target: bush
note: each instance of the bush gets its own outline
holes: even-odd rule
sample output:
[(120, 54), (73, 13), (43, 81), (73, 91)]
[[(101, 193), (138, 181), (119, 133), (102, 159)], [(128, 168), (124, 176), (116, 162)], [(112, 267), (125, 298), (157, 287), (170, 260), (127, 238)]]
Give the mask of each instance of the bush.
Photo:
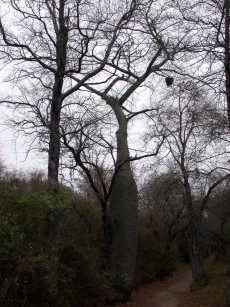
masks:
[(101, 219), (101, 213), (99, 208), (78, 195), (71, 188), (60, 186), (59, 206), (60, 210), (60, 229), (61, 239), (59, 251), (59, 291), (56, 301), (52, 304), (48, 303), (49, 271), (47, 254), (48, 246), (46, 228), (47, 230), (47, 214), (49, 210), (50, 200), (47, 190), (47, 183), (41, 174), (34, 174), (28, 177), (22, 174), (10, 173), (0, 180), (0, 200), (1, 204), (0, 221), (0, 306), (49, 306), (92, 306), (103, 305), (102, 301), (106, 295), (107, 290), (111, 288), (111, 273), (107, 266), (107, 259), (103, 251), (104, 246)]
[(98, 249), (92, 246), (87, 246), (87, 242), (85, 246), (83, 243), (81, 247), (77, 244), (74, 246), (69, 244), (64, 246), (61, 251), (60, 261), (59, 282), (60, 280), (59, 287), (60, 290), (57, 298), (58, 306), (72, 306), (77, 303), (78, 306), (91, 306), (101, 299), (100, 298), (103, 296), (103, 286), (105, 283), (103, 275), (100, 269), (99, 258), (99, 253)]
[(9, 215), (4, 215), (0, 211), (0, 269), (1, 267), (0, 274), (0, 286), (1, 291), (0, 297), (4, 296), (5, 291), (5, 281), (9, 275), (13, 274), (14, 271), (17, 265), (18, 260), (24, 252), (24, 235), (19, 227), (15, 223), (14, 219)]
[(194, 307), (200, 306), (207, 307), (229, 307), (230, 303), (229, 299), (227, 295), (227, 277), (226, 279), (227, 264), (222, 261), (215, 261), (208, 266), (206, 284), (201, 287), (197, 287), (193, 292), (188, 293), (185, 297), (183, 306)]
[(177, 244), (170, 244), (166, 242), (162, 241), (158, 241), (154, 238), (154, 234), (153, 230), (149, 229), (142, 229), (139, 233), (138, 249), (137, 254), (136, 283), (150, 282), (155, 280), (158, 278), (163, 278), (170, 275), (176, 268), (179, 259), (179, 255), (178, 251)]
[(101, 242), (98, 239), (99, 234), (95, 231), (94, 224), (95, 217), (94, 219), (95, 212), (85, 200), (76, 198), (74, 203), (71, 204), (71, 209), (63, 210), (61, 231), (62, 235), (62, 241), (60, 251), (60, 267), (59, 286), (60, 290), (58, 296), (56, 304), (59, 306), (73, 306), (77, 304), (79, 306), (97, 306), (97, 304), (103, 297), (105, 292), (109, 286), (109, 281), (101, 266), (102, 260), (103, 259)]
[(19, 253), (23, 246), (24, 240), (24, 234), (16, 223), (12, 216), (8, 214), (9, 215), (3, 215), (1, 211), (0, 214), (0, 257), (4, 257), (17, 258)]
[(47, 292), (47, 282), (46, 278), (48, 270), (47, 261), (44, 255), (40, 254), (41, 255), (28, 255), (22, 259), (19, 260), (16, 268), (13, 274), (9, 275), (5, 280), (4, 286), (5, 290), (5, 297), (6, 301), (16, 298), (20, 301), (24, 302), (24, 304), (32, 304), (36, 306), (42, 306), (47, 300), (48, 293)]

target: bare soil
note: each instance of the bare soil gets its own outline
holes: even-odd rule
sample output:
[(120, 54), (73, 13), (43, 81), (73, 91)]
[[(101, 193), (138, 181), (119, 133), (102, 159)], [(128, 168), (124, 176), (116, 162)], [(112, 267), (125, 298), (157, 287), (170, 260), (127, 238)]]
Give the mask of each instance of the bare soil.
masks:
[(138, 291), (134, 291), (133, 295), (131, 300), (123, 304), (117, 304), (116, 307), (128, 307), (126, 306), (135, 307), (185, 307), (184, 302), (183, 304), (183, 299), (185, 295), (189, 290), (190, 286), (192, 283), (192, 276), (191, 271), (189, 265), (183, 265), (178, 271), (173, 274), (173, 277), (168, 277), (165, 281), (161, 281), (154, 283), (152, 283), (140, 288)]

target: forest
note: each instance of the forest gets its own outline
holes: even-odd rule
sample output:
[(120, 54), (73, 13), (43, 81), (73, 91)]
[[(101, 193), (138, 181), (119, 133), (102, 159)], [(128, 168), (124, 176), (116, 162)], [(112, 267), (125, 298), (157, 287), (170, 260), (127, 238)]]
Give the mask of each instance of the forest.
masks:
[(5, 125), (19, 137), (30, 143), (27, 154), (33, 151), (44, 158), (46, 170), (12, 171), (1, 161), (0, 172), (0, 306), (104, 306), (131, 299), (133, 291), (143, 285), (172, 275), (184, 261), (190, 264), (192, 279), (191, 292), (208, 287), (210, 279), (205, 264), (209, 259), (222, 265), (225, 272), (221, 275), (222, 295), (220, 304), (212, 302), (213, 306), (229, 306), (230, 292), (230, 209), (229, 204), (230, 188), (230, 160), (229, 156), (230, 114), (230, 0), (214, 0), (113, 0), (109, 1), (71, 0), (2, 0), (0, 15), (0, 65), (3, 77), (0, 92), (1, 111), (7, 116), (1, 118), (1, 125)]

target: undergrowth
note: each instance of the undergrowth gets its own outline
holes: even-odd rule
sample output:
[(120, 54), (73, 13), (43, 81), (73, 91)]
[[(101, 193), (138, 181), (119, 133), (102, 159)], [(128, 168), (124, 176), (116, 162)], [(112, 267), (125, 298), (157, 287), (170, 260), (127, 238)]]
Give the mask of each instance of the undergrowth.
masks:
[(192, 307), (230, 307), (229, 301), (226, 294), (227, 278), (227, 264), (223, 262), (219, 261), (215, 261), (208, 266), (207, 271), (207, 275), (205, 285), (199, 287), (194, 291), (187, 294), (184, 301), (181, 306)]

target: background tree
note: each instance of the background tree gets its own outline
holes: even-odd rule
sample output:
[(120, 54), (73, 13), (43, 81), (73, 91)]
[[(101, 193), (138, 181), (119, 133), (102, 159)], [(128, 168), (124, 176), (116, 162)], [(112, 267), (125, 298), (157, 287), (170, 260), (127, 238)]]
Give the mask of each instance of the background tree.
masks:
[(227, 181), (226, 183), (219, 186), (216, 190), (214, 194), (211, 198), (207, 209), (208, 219), (208, 226), (207, 230), (209, 235), (210, 243), (210, 248), (216, 252), (217, 259), (225, 259), (227, 255), (228, 251), (229, 237), (229, 215), (230, 211), (229, 204), (229, 187), (228, 189), (229, 182)]
[[(185, 75), (189, 75), (194, 79), (199, 80), (199, 85), (206, 84), (210, 89), (214, 89), (221, 107), (226, 114), (225, 126), (229, 126), (229, 97), (230, 92), (229, 55), (229, 1), (227, 0), (219, 1), (211, 0), (203, 2), (204, 1), (188, 1), (182, 3), (178, 1), (173, 3), (179, 7), (184, 19), (191, 25), (193, 25), (197, 32), (200, 38), (198, 44), (195, 44), (191, 50), (195, 51), (196, 55), (196, 59), (193, 58), (191, 65), (188, 65)], [(222, 133), (222, 137), (227, 139), (225, 129)], [(228, 288), (230, 294), (230, 282)]]
[[(202, 92), (192, 83), (184, 83), (172, 90), (170, 98), (172, 100), (172, 94), (178, 102), (178, 107), (173, 100), (170, 108), (165, 112), (159, 113), (158, 121), (159, 125), (165, 128), (169, 135), (166, 143), (166, 147), (176, 169), (178, 169), (180, 174), (180, 179), (183, 186), (183, 201), (185, 205), (187, 214), (187, 226), (186, 235), (194, 282), (201, 280), (204, 274), (201, 257), (201, 252), (200, 231), (205, 207), (211, 194), (215, 187), (228, 177), (228, 173), (218, 173), (218, 168), (216, 163), (218, 162), (220, 167), (224, 166), (224, 161), (220, 159), (227, 159), (226, 154), (218, 141), (219, 151), (215, 145), (216, 139), (214, 131), (215, 129), (219, 130), (219, 125), (221, 117), (215, 109), (210, 103), (206, 102)], [(202, 193), (198, 192), (202, 186)], [(200, 194), (204, 196), (200, 200)]]
[[(173, 39), (169, 38), (172, 31), (182, 25), (180, 18), (171, 19), (168, 23), (166, 29), (163, 25), (170, 11), (170, 8), (167, 2), (158, 7), (151, 1), (144, 2), (132, 2), (130, 6), (131, 17), (125, 21), (123, 34), (118, 37), (117, 44), (117, 49), (112, 50), (113, 57), (108, 59), (101, 82), (100, 86), (96, 86), (92, 81), (84, 83), (85, 89), (99, 97), (100, 101), (104, 101), (106, 110), (112, 110), (115, 118), (118, 129), (116, 133), (116, 151), (115, 172), (116, 176), (113, 177), (112, 184), (108, 200), (107, 221), (110, 232), (111, 245), (110, 252), (110, 260), (113, 272), (115, 272), (115, 283), (120, 287), (122, 284), (124, 296), (129, 296), (134, 273), (137, 236), (137, 191), (136, 184), (132, 172), (130, 162), (142, 157), (130, 157), (128, 142), (128, 122), (140, 113), (148, 112), (149, 108), (140, 108), (135, 111), (133, 110), (132, 101), (134, 94), (139, 87), (144, 85), (149, 76), (157, 72), (160, 72), (164, 65), (169, 64), (177, 53), (185, 50), (185, 42), (190, 34), (190, 30), (185, 28), (183, 35)], [(79, 156), (81, 150), (77, 152), (75, 147), (70, 148), (70, 144), (68, 140), (64, 140), (71, 151), (77, 166), (81, 164)], [(81, 80), (77, 77), (71, 74), (71, 78), (77, 82)], [(90, 181), (88, 169), (84, 169)]]
[(166, 233), (165, 238), (169, 245), (172, 243), (181, 232), (185, 231), (185, 218), (186, 214), (185, 213), (186, 209), (183, 200), (183, 195), (181, 182), (179, 177), (175, 172), (174, 174), (170, 169), (168, 173), (164, 173), (157, 175), (151, 175), (146, 181), (142, 187), (140, 192), (141, 196), (141, 207), (149, 213), (151, 219), (155, 220), (156, 219), (162, 223)]
[[(191, 250), (192, 246), (198, 249), (198, 234), (201, 221), (203, 209), (213, 189), (223, 178), (208, 182), (207, 174), (212, 173), (211, 159), (206, 159), (206, 149), (212, 152), (217, 125), (221, 122), (219, 114), (208, 105), (200, 109), (201, 95), (199, 90), (189, 83), (178, 85), (179, 111), (175, 111), (176, 100), (171, 97), (170, 110), (166, 112), (164, 106), (160, 105), (156, 108), (150, 89), (155, 88), (154, 96), (160, 93), (158, 84), (173, 77), (175, 73), (191, 76), (205, 83), (214, 82), (213, 73), (206, 73), (207, 80), (200, 78), (207, 65), (203, 65), (205, 52), (204, 43), (207, 39), (206, 30), (202, 33), (199, 20), (194, 23), (188, 8), (190, 1), (183, 3), (150, 0), (142, 1), (137, 0), (88, 3), (81, 1), (38, 1), (22, 4), (17, 1), (5, 1), (3, 8), (15, 13), (14, 20), (18, 22), (12, 28), (6, 26), (14, 21), (11, 12), (7, 14), (9, 19), (2, 13), (0, 26), (1, 34), (1, 57), (6, 65), (15, 64), (11, 79), (18, 87), (17, 95), (1, 100), (18, 108), (23, 106), (22, 117), (12, 121), (30, 134), (33, 130), (44, 151), (48, 149), (48, 180), (49, 184), (48, 243), (51, 247), (49, 254), (50, 266), (50, 301), (57, 292), (57, 273), (60, 205), (58, 178), (61, 146), (60, 139), (71, 154), (71, 167), (80, 169), (88, 179), (101, 204), (105, 231), (110, 243), (110, 261), (116, 285), (126, 297), (130, 295), (134, 273), (137, 236), (137, 188), (130, 162), (155, 154), (159, 149), (165, 135), (169, 135), (166, 149), (173, 158), (180, 171), (184, 189), (184, 203), (187, 207), (189, 224), (187, 232)], [(158, 111), (159, 121), (154, 118), (156, 135), (160, 137), (156, 152), (152, 148), (147, 152), (140, 154), (140, 148), (135, 147), (130, 153), (128, 133), (128, 123), (135, 123), (136, 115), (149, 114), (151, 119)], [(203, 272), (197, 250), (193, 266), (199, 280)], [(199, 201), (196, 193), (199, 177), (206, 197)], [(194, 198), (196, 203), (201, 202), (200, 210), (193, 208)], [(201, 125), (198, 110), (202, 111), (205, 116)], [(225, 1), (220, 12), (227, 12), (227, 5)], [(177, 118), (178, 128), (173, 127), (173, 121)], [(173, 93), (172, 88), (168, 87), (169, 95)], [(200, 2), (191, 8), (198, 9)], [(218, 36), (222, 31), (218, 25)], [(153, 101), (146, 107), (148, 99)], [(196, 225), (195, 216), (199, 217)], [(207, 55), (212, 54), (208, 48)], [(97, 137), (96, 130), (101, 132)], [(205, 130), (204, 138), (200, 137)], [(227, 29), (227, 14), (225, 26)], [(220, 159), (221, 154), (215, 157)]]
[[(167, 173), (151, 174), (146, 178), (140, 189), (139, 216), (139, 221), (140, 221), (137, 270), (138, 275), (142, 272), (144, 280), (153, 280), (156, 276), (163, 278), (170, 276), (175, 269), (179, 260), (179, 256), (186, 260), (186, 255), (181, 248), (186, 227), (186, 209), (183, 200), (183, 188), (179, 176), (170, 169)], [(147, 247), (150, 251), (148, 253)]]
[[(3, 7), (0, 26), (2, 36), (1, 41), (1, 54), (5, 64), (14, 65), (12, 79), (19, 88), (18, 98), (12, 97), (1, 100), (16, 107), (22, 106), (27, 116), (14, 122), (18, 124), (30, 133), (33, 128), (40, 142), (47, 142), (48, 136), (48, 173), (49, 191), (52, 202), (48, 215), (48, 239), (50, 266), (50, 300), (54, 298), (57, 292), (57, 271), (59, 235), (59, 211), (58, 176), (60, 157), (60, 124), (62, 110), (69, 105), (63, 102), (81, 87), (83, 83), (98, 74), (104, 67), (110, 55), (112, 47), (117, 39), (118, 34), (132, 14), (133, 10), (132, 6), (121, 1), (119, 13), (114, 21), (113, 15), (115, 7), (111, 3), (103, 7), (95, 2), (93, 10), (91, 4), (80, 1), (61, 1), (34, 1), (25, 5), (16, 1), (6, 1)], [(78, 76), (80, 81), (72, 83), (70, 76)], [(14, 28), (10, 26), (13, 19), (15, 24)], [(30, 115), (29, 120), (25, 109)]]
[[(88, 182), (95, 194), (101, 206), (103, 227), (109, 250), (107, 252), (110, 256), (110, 264), (115, 275), (117, 275), (115, 279), (115, 285), (122, 291), (125, 296), (131, 291), (133, 276), (134, 276), (136, 248), (137, 240), (136, 235), (137, 221), (137, 192), (129, 160), (140, 159), (141, 157), (131, 158), (128, 153), (127, 136), (127, 126), (125, 126), (126, 137), (124, 145), (118, 147), (113, 141), (114, 136), (110, 134), (114, 131), (113, 124), (113, 119), (108, 121), (109, 111), (103, 118), (101, 114), (100, 120), (103, 120), (103, 126), (97, 122), (93, 124), (93, 119), (89, 120), (90, 125), (82, 125), (78, 134), (76, 129), (72, 130), (75, 125), (68, 124), (63, 131), (63, 141), (67, 149), (72, 152), (72, 157), (66, 165), (74, 170), (80, 170), (84, 177)], [(111, 214), (121, 216), (116, 218), (118, 224), (114, 231), (120, 232), (120, 238), (115, 237), (118, 246), (112, 246), (114, 237), (108, 215), (108, 207), (117, 177), (125, 165), (122, 175), (122, 188), (116, 191), (116, 195), (125, 194), (126, 201), (114, 201), (114, 206), (116, 206), (116, 213)], [(162, 142), (161, 140), (152, 153), (148, 153), (142, 157), (155, 155), (160, 149)], [(115, 153), (121, 151), (126, 153), (125, 158), (120, 157), (119, 164), (115, 158)], [(117, 257), (110, 253), (119, 253), (121, 259), (116, 259), (116, 263), (112, 259)], [(129, 198), (127, 195), (132, 187), (132, 184), (135, 188)], [(124, 114), (124, 124), (127, 125)], [(127, 162), (129, 167), (125, 166)], [(121, 245), (123, 246), (121, 252)], [(134, 195), (136, 198), (133, 200)]]
[(196, 61), (193, 56), (189, 58), (192, 62), (188, 60), (189, 64), (188, 69), (193, 68), (192, 73), (187, 69), (187, 76), (194, 78), (200, 82), (200, 86), (205, 85), (212, 89), (213, 88), (221, 101), (225, 100), (225, 109), (227, 112), (227, 117), (229, 122), (229, 96), (230, 98), (229, 60), (229, 0), (223, 0), (220, 1), (210, 0), (204, 2), (197, 0), (198, 1), (189, 1), (182, 3), (178, 1), (174, 3), (179, 9), (185, 21), (196, 29), (198, 39), (198, 43), (196, 41), (191, 49), (191, 56), (195, 51), (196, 55)]

